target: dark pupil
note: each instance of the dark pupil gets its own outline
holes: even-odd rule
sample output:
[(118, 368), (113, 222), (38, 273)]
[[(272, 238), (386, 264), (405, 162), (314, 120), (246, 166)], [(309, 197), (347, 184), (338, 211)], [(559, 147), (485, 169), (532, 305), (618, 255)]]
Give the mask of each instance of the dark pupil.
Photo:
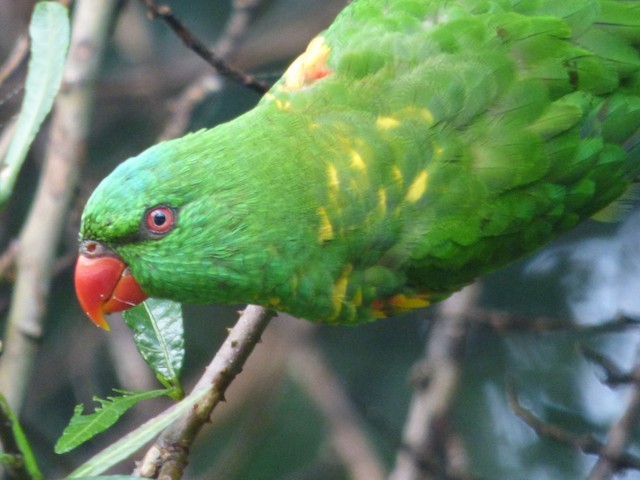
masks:
[(163, 227), (167, 220), (166, 214), (164, 212), (160, 211), (155, 211), (157, 212), (154, 212), (152, 217), (153, 223), (156, 227)]

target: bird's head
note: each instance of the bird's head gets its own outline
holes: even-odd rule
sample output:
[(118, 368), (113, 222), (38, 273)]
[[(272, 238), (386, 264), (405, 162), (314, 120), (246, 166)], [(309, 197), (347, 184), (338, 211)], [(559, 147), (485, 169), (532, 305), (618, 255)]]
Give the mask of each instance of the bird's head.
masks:
[[(206, 216), (204, 211), (208, 202), (203, 202), (203, 187), (205, 175), (198, 174), (197, 166), (203, 163), (202, 152), (210, 150), (197, 147), (204, 132), (173, 141), (162, 143), (123, 163), (104, 179), (91, 196), (82, 215), (79, 254), (75, 271), (75, 288), (81, 306), (96, 325), (108, 329), (105, 314), (126, 310), (142, 302), (149, 296), (170, 298), (180, 282), (184, 283), (185, 271), (202, 261), (202, 257), (194, 253), (194, 245), (202, 244), (209, 231), (204, 224)], [(158, 291), (158, 283), (166, 290)]]

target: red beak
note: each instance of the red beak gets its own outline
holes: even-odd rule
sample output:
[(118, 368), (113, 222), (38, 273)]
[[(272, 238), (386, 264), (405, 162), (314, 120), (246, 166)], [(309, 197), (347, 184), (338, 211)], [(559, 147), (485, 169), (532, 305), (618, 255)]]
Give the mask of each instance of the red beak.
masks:
[(95, 325), (106, 330), (110, 329), (105, 317), (106, 314), (122, 311), (133, 307), (144, 301), (149, 296), (144, 293), (124, 262), (117, 257), (110, 255), (101, 255), (103, 251), (111, 252), (95, 241), (85, 241), (81, 247), (75, 270), (75, 288), (80, 305)]

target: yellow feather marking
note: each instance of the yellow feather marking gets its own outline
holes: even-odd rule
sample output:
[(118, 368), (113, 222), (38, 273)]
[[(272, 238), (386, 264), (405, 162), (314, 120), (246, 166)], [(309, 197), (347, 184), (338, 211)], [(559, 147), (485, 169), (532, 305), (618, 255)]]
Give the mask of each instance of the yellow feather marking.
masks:
[(379, 116), (376, 121), (376, 127), (382, 130), (386, 130), (394, 128), (400, 125), (400, 121), (392, 117), (388, 116)]
[(392, 175), (394, 180), (401, 185), (404, 183), (404, 179), (402, 173), (397, 165), (392, 168)]
[(444, 148), (438, 145), (435, 145), (434, 149), (434, 153), (437, 157), (441, 156), (444, 151)]
[(278, 89), (285, 92), (290, 92), (299, 90), (304, 87), (309, 85), (322, 78), (329, 75), (330, 71), (326, 64), (331, 49), (326, 45), (324, 37), (318, 36), (310, 42), (305, 52), (302, 54), (292, 63), (283, 76), (284, 82)]
[(416, 296), (408, 297), (404, 294), (397, 294), (388, 299), (388, 304), (399, 310), (408, 310), (425, 307), (431, 303), (427, 299), (421, 296)]
[(334, 312), (330, 320), (337, 318), (342, 309), (344, 300), (346, 293), (348, 285), (349, 276), (352, 271), (353, 267), (351, 264), (347, 264), (343, 270), (341, 275), (339, 279), (334, 283), (332, 295), (332, 301), (334, 309)]
[(366, 163), (362, 157), (359, 152), (353, 149), (350, 149), (351, 166), (361, 171), (361, 172), (365, 172), (367, 168)]
[(422, 170), (416, 177), (409, 187), (405, 197), (406, 201), (413, 203), (419, 200), (423, 195), (426, 189), (428, 175), (426, 170)]
[(327, 167), (328, 183), (329, 187), (333, 190), (337, 190), (339, 187), (339, 181), (338, 172), (334, 164), (328, 164)]
[(434, 118), (432, 113), (428, 110), (429, 109), (423, 108), (419, 110), (419, 114), (422, 119), (426, 122), (432, 126), (434, 122)]
[(378, 197), (378, 206), (381, 211), (382, 214), (386, 213), (387, 207), (387, 194), (386, 189), (383, 188), (379, 188), (377, 193)]
[(325, 207), (320, 207), (316, 210), (320, 218), (320, 227), (318, 233), (318, 240), (322, 242), (325, 241), (330, 240), (334, 238), (334, 234), (332, 225), (329, 219)]
[(351, 302), (354, 307), (358, 307), (362, 305), (363, 296), (362, 295), (362, 291), (361, 289), (357, 289), (351, 301)]
[(277, 99), (275, 99), (275, 104), (278, 109), (282, 111), (285, 111), (289, 109), (291, 105), (291, 103), (287, 100), (288, 101), (284, 101)]

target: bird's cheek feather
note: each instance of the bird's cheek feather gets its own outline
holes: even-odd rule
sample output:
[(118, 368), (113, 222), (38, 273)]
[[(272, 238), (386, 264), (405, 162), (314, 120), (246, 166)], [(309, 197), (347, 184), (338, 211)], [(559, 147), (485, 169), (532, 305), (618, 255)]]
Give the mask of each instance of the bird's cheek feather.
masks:
[(105, 318), (105, 314), (113, 313), (131, 308), (145, 300), (148, 296), (143, 291), (129, 271), (126, 264), (114, 256), (105, 256), (91, 257), (81, 254), (78, 258), (75, 270), (75, 288), (80, 305), (94, 323), (105, 330), (109, 330), (109, 326)]

